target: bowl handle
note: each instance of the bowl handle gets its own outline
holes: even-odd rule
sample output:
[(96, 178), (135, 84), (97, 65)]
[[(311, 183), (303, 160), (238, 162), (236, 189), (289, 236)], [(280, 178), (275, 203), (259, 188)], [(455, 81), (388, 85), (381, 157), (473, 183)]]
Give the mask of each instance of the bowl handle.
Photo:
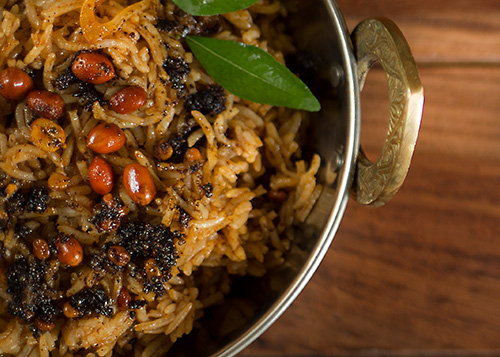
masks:
[(361, 147), (356, 166), (356, 173), (353, 184), (352, 194), (359, 203), (374, 206), (380, 206), (388, 202), (402, 185), (407, 174), (416, 143), (423, 109), (424, 98), (423, 89), (415, 63), (408, 45), (403, 35), (397, 26), (390, 20), (383, 18), (365, 20), (359, 24), (353, 32), (352, 37), (357, 58), (358, 72), (358, 79), (362, 90), (370, 67), (378, 60), (381, 64), (386, 74), (389, 92), (389, 100), (390, 104), (388, 133), (381, 154), (373, 164), (367, 157)]

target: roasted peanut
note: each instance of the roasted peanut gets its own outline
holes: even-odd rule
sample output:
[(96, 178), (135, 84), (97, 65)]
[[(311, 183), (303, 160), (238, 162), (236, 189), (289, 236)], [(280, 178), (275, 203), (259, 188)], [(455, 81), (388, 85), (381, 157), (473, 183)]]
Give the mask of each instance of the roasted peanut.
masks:
[(0, 94), (9, 100), (20, 100), (26, 97), (33, 88), (34, 87), (34, 83), (31, 77), (24, 71), (16, 67), (10, 67), (5, 69), (0, 72)]
[(130, 305), (130, 303), (132, 299), (130, 294), (126, 288), (122, 287), (117, 297), (117, 307), (119, 311), (122, 311), (127, 310)]
[(103, 196), (102, 200), (103, 204), (104, 204), (110, 208), (116, 209), (120, 218), (122, 218), (129, 213), (129, 208), (124, 205), (116, 198), (111, 194), (108, 194)]
[(47, 322), (40, 319), (35, 319), (34, 323), (35, 327), (42, 331), (50, 331), (55, 327), (54, 323), (51, 322)]
[(36, 90), (30, 92), (26, 98), (26, 102), (28, 106), (33, 112), (36, 116), (50, 119), (55, 120), (61, 117), (64, 113), (65, 104), (63, 99), (56, 93), (51, 92), (43, 90)]
[(66, 302), (63, 306), (63, 311), (64, 315), (68, 318), (75, 318), (81, 315), (80, 314), (76, 309), (75, 309), (71, 306), (69, 302)]
[(115, 77), (115, 70), (111, 60), (107, 57), (97, 52), (89, 51), (82, 51), (77, 54), (72, 63), (71, 69), (74, 75), (79, 79), (86, 82), (94, 84), (102, 84), (109, 81)]
[(57, 172), (53, 172), (49, 177), (47, 182), (50, 189), (55, 190), (62, 190), (66, 188), (70, 185), (70, 178), (68, 177), (64, 174)]
[(158, 278), (162, 275), (160, 270), (158, 266), (153, 258), (149, 258), (145, 263), (144, 269), (149, 280), (153, 279), (154, 278)]
[(97, 153), (104, 154), (111, 153), (119, 150), (124, 145), (126, 140), (125, 135), (121, 129), (117, 125), (110, 123), (102, 123), (91, 129), (87, 137), (86, 141), (87, 147)]
[(43, 150), (50, 152), (55, 152), (60, 148), (65, 146), (66, 137), (63, 128), (57, 124), (48, 119), (44, 118), (39, 118), (34, 121), (31, 125), (31, 137), (34, 145)]
[(43, 239), (36, 239), (33, 243), (33, 253), (37, 259), (42, 260), (43, 260), (47, 259), (50, 255), (50, 251), (48, 243)]
[(18, 187), (17, 185), (13, 183), (9, 183), (5, 189), (5, 194), (7, 198), (8, 198), (14, 194), (18, 189)]
[(124, 88), (113, 95), (109, 101), (109, 105), (110, 109), (120, 114), (128, 114), (133, 112), (143, 106), (146, 101), (147, 97), (146, 91), (142, 88), (138, 86), (130, 86)]
[(107, 252), (108, 257), (115, 265), (120, 266), (126, 266), (130, 261), (130, 256), (125, 248), (119, 245), (115, 245), (115, 246), (110, 247)]
[(161, 161), (165, 161), (169, 159), (173, 154), (173, 149), (167, 139), (163, 139), (156, 143), (153, 147), (153, 153), (155, 157), (156, 158)]
[(187, 162), (191, 162), (198, 161), (202, 160), (202, 156), (200, 152), (197, 148), (189, 148), (186, 152), (184, 156), (184, 160)]
[(101, 195), (105, 195), (109, 193), (112, 189), (114, 185), (114, 176), (112, 168), (110, 164), (104, 159), (96, 155), (89, 166), (88, 173), (89, 183), (92, 188), (97, 194)]
[(72, 266), (78, 266), (82, 262), (83, 258), (83, 250), (79, 242), (72, 236), (66, 236), (63, 234), (59, 234), (56, 238), (54, 243), (57, 249), (57, 256), (60, 262), (67, 265)]
[(108, 232), (106, 233), (112, 232), (116, 230), (120, 227), (122, 219), (129, 213), (129, 208), (120, 201), (118, 197), (114, 197), (110, 192), (102, 197), (102, 202), (94, 206), (94, 215), (91, 221), (95, 226), (98, 232), (101, 233)]
[(138, 164), (130, 164), (125, 167), (123, 175), (123, 181), (124, 187), (127, 193), (134, 202), (140, 205), (147, 205), (153, 200), (156, 194), (156, 188), (150, 173), (146, 167)]
[(267, 194), (267, 197), (271, 200), (277, 202), (282, 202), (287, 199), (287, 194), (285, 191), (281, 190), (269, 190)]

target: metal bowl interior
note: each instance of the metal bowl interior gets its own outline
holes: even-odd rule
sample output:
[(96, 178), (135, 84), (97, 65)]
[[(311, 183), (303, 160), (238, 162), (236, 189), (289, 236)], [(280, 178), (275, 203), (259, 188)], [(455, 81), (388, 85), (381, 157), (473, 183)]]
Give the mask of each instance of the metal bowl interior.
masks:
[(265, 331), (285, 310), (293, 301), (311, 278), (329, 247), (341, 221), (349, 196), (359, 144), (359, 89), (356, 74), (356, 64), (350, 39), (344, 20), (336, 2), (328, 0), (290, 0), (285, 3), (290, 10), (288, 18), (288, 27), (300, 51), (310, 51), (320, 58), (320, 68), (312, 89), (321, 101), (322, 110), (314, 115), (311, 121), (306, 151), (319, 153), (322, 159), (322, 166), (318, 180), (324, 187), (322, 194), (304, 225), (296, 229), (295, 242), (286, 257), (286, 264), (270, 272), (263, 278), (242, 277), (235, 280), (232, 291), (223, 304), (204, 311), (204, 316), (198, 323), (198, 328), (175, 343), (171, 353), (176, 356), (209, 356), (214, 355), (231, 356), (236, 354), (247, 346)]

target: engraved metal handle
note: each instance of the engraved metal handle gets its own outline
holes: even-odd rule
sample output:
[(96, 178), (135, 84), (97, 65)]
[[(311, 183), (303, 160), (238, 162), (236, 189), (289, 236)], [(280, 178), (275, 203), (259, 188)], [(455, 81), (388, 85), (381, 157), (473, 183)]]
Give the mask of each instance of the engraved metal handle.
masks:
[(389, 91), (390, 110), (389, 115), (389, 129), (385, 143), (378, 159), (374, 163), (369, 160), (361, 148), (357, 163), (356, 174), (353, 185), (352, 194), (359, 203), (374, 206), (380, 206), (388, 202), (402, 185), (407, 175), (417, 138), (423, 109), (424, 98), (422, 85), (418, 73), (416, 65), (406, 40), (397, 26), (391, 20), (378, 18), (363, 21), (357, 26), (352, 35), (358, 63), (358, 78), (362, 89), (368, 72), (371, 66), (378, 60), (381, 64), (386, 74)]

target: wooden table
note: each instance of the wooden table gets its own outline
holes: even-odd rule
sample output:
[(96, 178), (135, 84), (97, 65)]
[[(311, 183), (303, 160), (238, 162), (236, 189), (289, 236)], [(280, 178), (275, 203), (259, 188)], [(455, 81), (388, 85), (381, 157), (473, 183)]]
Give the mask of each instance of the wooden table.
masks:
[[(338, 0), (350, 30), (364, 18), (382, 15), (395, 21), (406, 36), (418, 64), (426, 96), (426, 101), (420, 134), (413, 162), (405, 185), (389, 204), (381, 208), (368, 208), (351, 201), (332, 247), (316, 274), (304, 291), (281, 318), (259, 339), (243, 352), (243, 356), (287, 356), (336, 355), (360, 356), (463, 355), (500, 355), (500, 2), (496, 0), (412, 0)], [(388, 109), (385, 79), (382, 70), (372, 70), (368, 77), (367, 87), (362, 96), (362, 143), (375, 158), (385, 135)]]

